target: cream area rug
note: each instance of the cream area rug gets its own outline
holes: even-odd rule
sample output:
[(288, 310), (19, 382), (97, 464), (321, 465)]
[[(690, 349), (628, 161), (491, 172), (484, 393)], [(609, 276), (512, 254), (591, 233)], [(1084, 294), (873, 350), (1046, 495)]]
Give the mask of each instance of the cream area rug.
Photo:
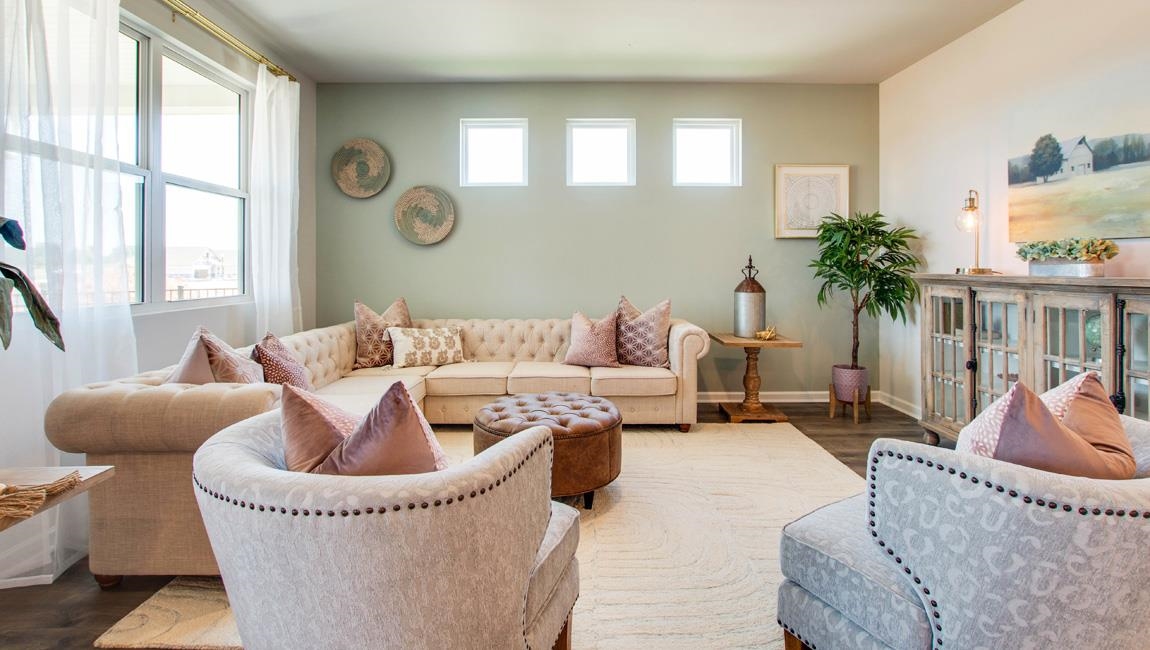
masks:
[[(624, 649), (783, 648), (781, 633), (775, 622), (776, 593), (780, 580), (778, 549), (782, 526), (820, 506), (862, 491), (864, 480), (789, 424), (702, 424), (687, 434), (667, 428), (625, 429), (622, 475), (596, 494), (593, 511), (581, 511), (580, 571), (581, 593), (573, 614), (573, 646), (579, 650)], [(168, 648), (218, 650), (241, 647), (221, 586), (213, 579), (177, 578), (99, 638), (97, 648)], [(471, 430), (452, 426), (436, 433), (454, 464), (471, 457)]]

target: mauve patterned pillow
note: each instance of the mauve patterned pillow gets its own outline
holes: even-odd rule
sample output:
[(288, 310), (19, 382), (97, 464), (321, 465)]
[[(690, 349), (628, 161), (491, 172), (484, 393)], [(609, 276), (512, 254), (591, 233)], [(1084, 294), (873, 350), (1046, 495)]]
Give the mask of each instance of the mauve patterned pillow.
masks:
[(194, 333), (183, 356), (165, 383), (188, 383), (201, 384), (214, 382), (229, 383), (258, 383), (264, 380), (263, 369), (259, 364), (242, 356), (226, 343), (201, 326)]
[(671, 315), (671, 300), (663, 300), (645, 312), (640, 312), (625, 296), (621, 296), (617, 311), (617, 331), (616, 342), (618, 362), (622, 364), (664, 368), (669, 367), (668, 343)]
[(572, 318), (570, 344), (564, 360), (565, 364), (592, 367), (619, 367), (616, 346), (616, 336), (617, 312), (612, 312), (602, 319), (597, 321), (590, 319), (580, 312), (576, 312)]
[(462, 327), (457, 326), (436, 328), (407, 328), (391, 327), (388, 331), (394, 346), (394, 368), (434, 365), (438, 366), (464, 362), (461, 338)]
[(254, 346), (252, 352), (252, 358), (263, 367), (264, 382), (290, 385), (301, 389), (311, 391), (312, 387), (305, 368), (290, 349), (285, 346), (280, 339), (268, 331), (261, 341)]
[(405, 299), (401, 297), (395, 301), (380, 315), (359, 301), (355, 301), (356, 358), (353, 369), (369, 368), (390, 365), (393, 359), (393, 346), (387, 331), (388, 327), (412, 327), (411, 317)]
[(1089, 371), (1075, 376), (1056, 387), (1049, 390), (1040, 395), (1040, 398), (1050, 411), (1060, 420), (1064, 419), (1071, 402), (1082, 390), (1084, 382), (1091, 380), (1101, 381), (1101, 376), (1095, 371)]

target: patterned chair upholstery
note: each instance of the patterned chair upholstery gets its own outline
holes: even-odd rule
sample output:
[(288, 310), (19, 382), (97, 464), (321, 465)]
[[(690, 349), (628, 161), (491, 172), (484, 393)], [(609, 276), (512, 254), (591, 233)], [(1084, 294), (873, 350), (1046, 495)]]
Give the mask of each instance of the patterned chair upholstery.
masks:
[(341, 649), (541, 648), (568, 647), (567, 621), (580, 589), (576, 553), (579, 535), (577, 510), (549, 500), (553, 439), (547, 427), (534, 427), (507, 439), (467, 461), (441, 471), (415, 475), (347, 477), (285, 471), (279, 412), (270, 412), (236, 423), (210, 438), (195, 454), (192, 484), (246, 650)]
[(871, 446), (867, 492), (812, 512), (784, 528), (780, 561), (785, 579), (778, 593), (778, 621), (788, 635), (788, 648), (932, 650), (991, 648), (1097, 647), (1132, 649), (1150, 647), (1150, 588), (1150, 563), (1145, 561), (1145, 549), (1150, 537), (1150, 424), (1122, 416), (1139, 467), (1135, 480), (1105, 481), (1058, 475), (946, 449), (880, 438)]

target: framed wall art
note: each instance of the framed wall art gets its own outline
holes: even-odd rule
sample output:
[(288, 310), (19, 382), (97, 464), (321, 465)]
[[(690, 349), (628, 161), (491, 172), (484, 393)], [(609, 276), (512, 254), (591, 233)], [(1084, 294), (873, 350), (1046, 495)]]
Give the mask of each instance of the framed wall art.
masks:
[(775, 238), (815, 238), (822, 219), (831, 213), (846, 215), (849, 211), (849, 165), (777, 164), (775, 168)]

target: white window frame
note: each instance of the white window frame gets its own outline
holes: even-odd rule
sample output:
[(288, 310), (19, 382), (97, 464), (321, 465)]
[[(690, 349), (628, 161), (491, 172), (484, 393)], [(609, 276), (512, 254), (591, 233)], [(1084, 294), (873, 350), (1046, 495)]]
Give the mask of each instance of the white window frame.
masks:
[[(741, 118), (674, 118), (672, 126), (672, 185), (680, 187), (742, 187), (742, 151), (741, 140), (742, 122)], [(678, 131), (682, 127), (687, 128), (720, 129), (729, 130), (732, 135), (731, 166), (731, 181), (723, 183), (679, 182), (677, 165)]]
[[(121, 13), (120, 32), (139, 41), (138, 134), (138, 165), (120, 162), (121, 172), (143, 177), (144, 192), (142, 234), (142, 302), (132, 304), (133, 315), (216, 307), (228, 305), (251, 303), (251, 200), (249, 195), (251, 123), (251, 100), (255, 86), (249, 81), (175, 40), (163, 32), (127, 13)], [(240, 100), (239, 175), (237, 187), (229, 187), (162, 171), (161, 130), (162, 90), (162, 63), (165, 56), (237, 94)], [(234, 296), (168, 301), (166, 287), (165, 193), (167, 184), (240, 199), (242, 204), (239, 257), (240, 293)]]
[[(632, 118), (569, 118), (566, 122), (566, 180), (568, 186), (636, 186), (636, 120)], [(625, 128), (627, 132), (627, 180), (620, 182), (576, 182), (573, 177), (574, 167), (574, 149), (573, 134), (574, 130), (581, 127), (600, 128), (606, 127), (615, 128)]]
[[(459, 181), (460, 187), (523, 187), (528, 185), (529, 157), (528, 159), (529, 123), (528, 118), (460, 118), (459, 145), (460, 158), (459, 163)], [(522, 182), (470, 182), (467, 176), (468, 144), (468, 133), (469, 128), (520, 128), (522, 132)]]

